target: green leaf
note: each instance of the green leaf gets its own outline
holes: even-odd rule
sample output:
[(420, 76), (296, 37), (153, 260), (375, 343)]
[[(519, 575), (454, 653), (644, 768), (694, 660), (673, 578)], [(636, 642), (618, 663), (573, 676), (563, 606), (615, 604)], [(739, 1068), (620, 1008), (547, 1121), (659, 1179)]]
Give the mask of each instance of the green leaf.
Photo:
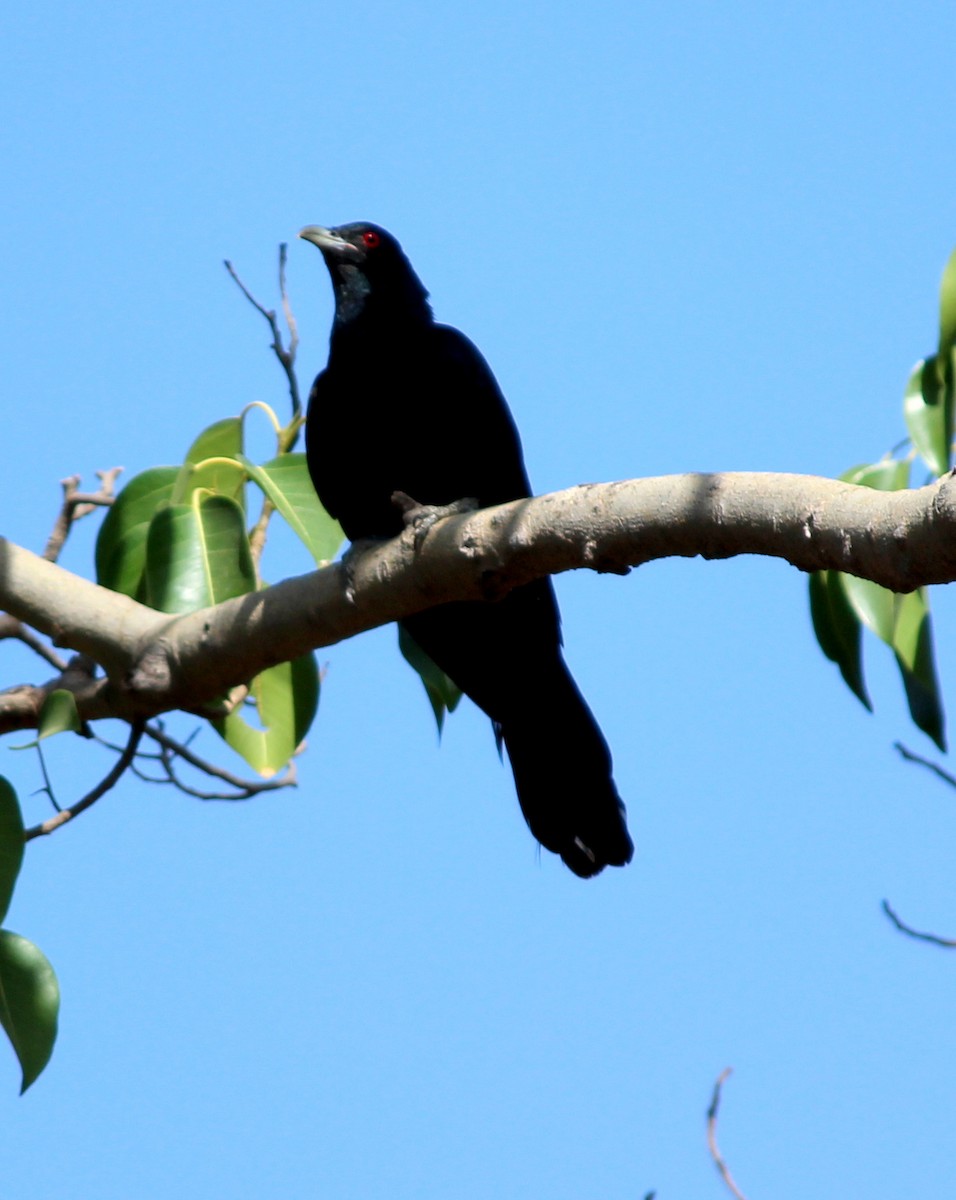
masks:
[(897, 618), (893, 644), (903, 681), (910, 713), (915, 724), (933, 740), (942, 751), (946, 752), (945, 721), (935, 664), (931, 620), (926, 591), (920, 590), (897, 597)]
[(839, 577), (841, 586), (848, 602), (856, 616), (873, 632), (885, 642), (892, 647), (896, 619), (895, 594), (891, 591), (870, 581), (840, 572)]
[(211, 458), (196, 464), (185, 463), (181, 468), (173, 490), (172, 504), (187, 504), (194, 493), (201, 492), (211, 495), (223, 496), (233, 501), (244, 511), (245, 507), (245, 487), (247, 476), (245, 469), (234, 459)]
[(948, 260), (942, 276), (940, 287), (940, 309), (939, 356), (944, 357), (956, 344), (956, 250), (954, 250)]
[(322, 507), (309, 477), (305, 454), (299, 453), (285, 453), (260, 466), (241, 455), (240, 460), (251, 478), (268, 497), (309, 550), (317, 564), (321, 565), (334, 557), (344, 538), (341, 527)]
[(814, 631), (821, 648), (827, 658), (836, 663), (846, 684), (868, 710), (873, 711), (864, 680), (861, 649), (862, 627), (843, 590), (840, 574), (834, 571), (820, 571), (811, 574), (809, 581), (810, 608)]
[(421, 678), (434, 714), (439, 735), (442, 734), (445, 712), (454, 712), (463, 694), (457, 686), (425, 652), (400, 622), (398, 628), (399, 649), (406, 660), (418, 673)]
[(56, 689), (47, 696), (40, 714), (38, 724), (38, 740), (63, 732), (78, 732), (82, 726), (77, 709), (75, 697), (71, 691), (64, 689)]
[[(832, 573), (838, 578), (845, 597), (857, 618), (888, 644), (892, 646), (896, 621), (896, 597), (893, 592), (870, 581), (846, 574)], [(884, 491), (900, 490), (909, 486), (909, 462), (885, 458), (876, 463), (858, 466), (840, 476), (843, 481)]]
[(861, 465), (843, 473), (840, 477), (842, 481), (883, 491), (903, 490), (909, 486), (910, 464), (907, 460), (897, 460), (887, 456), (876, 463)]
[(225, 496), (235, 501), (244, 510), (244, 491), (246, 472), (238, 460), (243, 448), (243, 423), (240, 417), (231, 417), (216, 422), (201, 433), (190, 446), (174, 487), (172, 504), (186, 503), (195, 491), (202, 490), (212, 494)]
[(22, 1072), (21, 1095), (36, 1080), (50, 1059), (56, 1038), (59, 1007), (59, 986), (51, 965), (39, 949), (29, 941), (7, 930), (0, 930), (0, 1022), (8, 1037), (18, 1058)]
[(145, 566), (147, 534), (151, 520), (159, 508), (169, 501), (179, 471), (178, 467), (155, 467), (133, 477), (115, 499), (102, 524), (97, 538), (95, 556), (97, 582), (103, 586), (135, 598), (139, 598)]
[(904, 395), (904, 415), (906, 424), (914, 445), (931, 470), (937, 475), (942, 475), (949, 469), (953, 411), (951, 388), (947, 387), (940, 359), (936, 355), (917, 363), (911, 372)]
[[(931, 622), (925, 590), (901, 596), (871, 582), (846, 574), (830, 571), (811, 577), (811, 609), (817, 638), (825, 654), (839, 665), (845, 680), (867, 707), (871, 708), (863, 680), (860, 653), (859, 622), (865, 624), (895, 651), (913, 721), (945, 751), (944, 715), (934, 660)], [(909, 463), (886, 458), (877, 463), (855, 467), (840, 477), (847, 482), (889, 491), (905, 488), (909, 482)], [(927, 388), (929, 363), (918, 365), (911, 378), (911, 387)], [(910, 428), (916, 442), (914, 428), (926, 431), (931, 426), (918, 424)]]
[(78, 732), (82, 727), (73, 693), (65, 689), (57, 689), (50, 693), (44, 702), (38, 721), (38, 736), (30, 742), (8, 747), (12, 750), (34, 749), (43, 739), (62, 732)]
[(11, 784), (4, 778), (0, 776), (0, 923), (5, 918), (12, 896), (22, 862), (24, 851), (24, 829), (21, 811), (16, 793)]
[(241, 509), (234, 501), (222, 496), (207, 496), (196, 491), (188, 504), (170, 505), (156, 513), (148, 532), (146, 555), (146, 603), (162, 611), (176, 613), (192, 611), (253, 590), (257, 582)]
[(314, 657), (311, 653), (289, 662), (279, 664), (259, 674), (250, 684), (250, 692), (261, 727), (253, 727), (240, 710), (211, 722), (230, 747), (240, 754), (253, 769), (266, 778), (271, 777), (290, 760), (311, 726), (317, 710), (320, 684)]
[(217, 457), (236, 458), (243, 452), (243, 423), (240, 417), (229, 417), (216, 422), (205, 429), (194, 441), (187, 452), (184, 462), (195, 465), (206, 459)]

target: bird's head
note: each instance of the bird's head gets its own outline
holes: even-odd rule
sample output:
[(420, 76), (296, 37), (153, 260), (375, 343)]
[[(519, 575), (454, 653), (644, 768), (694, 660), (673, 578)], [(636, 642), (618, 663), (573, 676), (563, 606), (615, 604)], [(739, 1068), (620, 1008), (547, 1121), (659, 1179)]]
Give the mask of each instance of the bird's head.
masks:
[(363, 310), (370, 299), (393, 310), (394, 314), (428, 311), (427, 294), (396, 239), (384, 229), (372, 223), (358, 222), (331, 228), (315, 225), (303, 227), (298, 236), (318, 247), (330, 272), (336, 297), (337, 319), (348, 320)]

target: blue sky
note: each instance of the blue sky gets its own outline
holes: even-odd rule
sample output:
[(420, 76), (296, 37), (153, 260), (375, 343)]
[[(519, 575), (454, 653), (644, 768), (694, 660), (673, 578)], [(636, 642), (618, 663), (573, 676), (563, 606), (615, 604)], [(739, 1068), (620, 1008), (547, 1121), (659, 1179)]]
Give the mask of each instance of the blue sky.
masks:
[[(32, 845), (8, 923), (48, 952), (64, 988), (60, 1041), (48, 1071), (22, 1100), (13, 1056), (0, 1054), (4, 1200), (341, 1197), (677, 1197), (725, 1195), (706, 1153), (703, 1118), (717, 1072), (731, 1064), (719, 1137), (736, 1179), (750, 1197), (952, 1195), (956, 1082), (951, 959), (894, 934), (878, 908), (884, 895), (914, 924), (953, 932), (954, 795), (893, 755), (897, 736), (924, 753), (885, 655), (867, 648), (876, 716), (867, 716), (814, 647), (801, 575), (777, 561), (652, 563), (623, 580), (579, 573), (558, 580), (569, 659), (609, 738), (638, 851), (633, 866), (585, 885), (534, 849), (483, 717), (464, 705), (438, 748), (426, 701), (385, 629), (319, 653), (329, 671), (298, 790), (219, 807), (129, 782), (57, 836)], [(902, 437), (901, 394), (910, 365), (935, 347), (937, 279), (956, 238), (951, 142), (953, 11), (947, 4), (630, 4), (313, 6), (41, 2), (0, 14), (5, 292), (0, 333), (7, 466), (1, 484), (5, 535), (41, 550), (65, 475), (178, 461), (199, 429), (257, 399), (285, 403), (264, 325), (239, 297), (220, 264), (228, 256), (262, 299), (274, 304), (275, 247), (307, 223), (374, 219), (397, 234), (432, 294), (437, 316), (466, 330), (492, 363), (518, 420), (535, 489), (690, 470), (753, 469), (834, 474), (880, 455)], [(314, 248), (292, 244), (289, 270), (304, 383), (323, 365), (331, 310), (329, 282)], [(77, 795), (106, 769), (81, 743), (50, 749), (60, 796)], [(934, 597), (943, 684), (955, 679), (952, 599)], [(40, 785), (35, 758), (6, 751), (2, 769), (25, 797)], [(271, 577), (307, 570), (305, 553), (277, 538)], [(92, 520), (70, 542), (63, 565), (90, 573)], [(3, 645), (4, 684), (43, 676), (33, 662)]]

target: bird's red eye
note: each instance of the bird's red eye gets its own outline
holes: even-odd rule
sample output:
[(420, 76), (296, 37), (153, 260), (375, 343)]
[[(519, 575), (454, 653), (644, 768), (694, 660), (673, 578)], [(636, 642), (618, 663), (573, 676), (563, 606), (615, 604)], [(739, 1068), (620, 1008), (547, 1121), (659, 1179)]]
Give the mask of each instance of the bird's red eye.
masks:
[(380, 243), (381, 240), (379, 234), (370, 230), (362, 233), (362, 241), (366, 248), (371, 249), (377, 247)]

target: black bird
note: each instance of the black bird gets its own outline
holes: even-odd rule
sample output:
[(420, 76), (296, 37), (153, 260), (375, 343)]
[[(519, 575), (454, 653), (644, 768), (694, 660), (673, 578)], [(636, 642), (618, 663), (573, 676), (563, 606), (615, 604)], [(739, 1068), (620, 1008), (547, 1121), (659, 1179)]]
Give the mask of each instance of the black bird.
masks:
[[(403, 530), (403, 514), (392, 499), (397, 491), (426, 506), (442, 506), (473, 497), (484, 508), (531, 495), (518, 433), (492, 372), (475, 346), (456, 329), (435, 323), (425, 289), (394, 237), (375, 224), (355, 223), (331, 229), (309, 225), (298, 235), (319, 247), (332, 278), (335, 306), (328, 365), (314, 382), (309, 401), (306, 434), (308, 469), (323, 506), (340, 522), (349, 540), (391, 538)], [(563, 661), (559, 613), (551, 583), (547, 578), (512, 590), (499, 602), (462, 602), (443, 605), (405, 619), (404, 627), (439, 667), (490, 717), (508, 753), (523, 814), (534, 836), (582, 878), (630, 861), (633, 853), (605, 739)]]

